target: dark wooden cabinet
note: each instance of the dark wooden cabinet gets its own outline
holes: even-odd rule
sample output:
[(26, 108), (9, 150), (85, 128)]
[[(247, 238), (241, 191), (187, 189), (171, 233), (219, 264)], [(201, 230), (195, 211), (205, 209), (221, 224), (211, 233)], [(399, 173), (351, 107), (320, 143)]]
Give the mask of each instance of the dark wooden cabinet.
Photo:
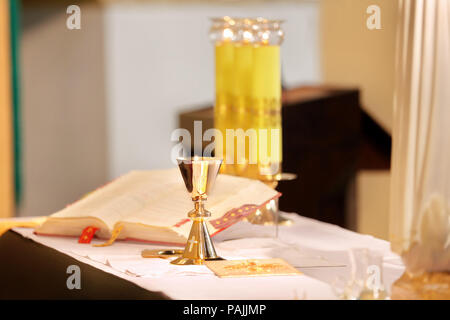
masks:
[(359, 94), (358, 90), (343, 90), (320, 87), (306, 87), (284, 92), (283, 97), (283, 171), (297, 173), (298, 179), (291, 181), (280, 182), (278, 190), (284, 194), (280, 201), (280, 209), (289, 212), (296, 212), (302, 215), (346, 227), (349, 226), (347, 202), (349, 186), (353, 181), (357, 169), (358, 151), (361, 139)]

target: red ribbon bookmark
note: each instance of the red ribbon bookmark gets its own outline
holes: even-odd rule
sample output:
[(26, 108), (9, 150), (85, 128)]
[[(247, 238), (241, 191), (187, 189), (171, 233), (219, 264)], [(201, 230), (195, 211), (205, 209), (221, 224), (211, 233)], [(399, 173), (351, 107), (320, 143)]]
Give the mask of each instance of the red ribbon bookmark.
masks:
[(89, 244), (91, 241), (96, 231), (100, 228), (98, 228), (90, 226), (85, 228), (79, 238), (78, 243), (82, 243)]

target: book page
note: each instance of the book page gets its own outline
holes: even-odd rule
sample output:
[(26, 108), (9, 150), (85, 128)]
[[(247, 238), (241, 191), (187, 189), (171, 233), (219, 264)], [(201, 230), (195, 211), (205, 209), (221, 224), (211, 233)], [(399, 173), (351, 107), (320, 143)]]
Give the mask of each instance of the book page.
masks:
[[(178, 193), (181, 194), (183, 183), (181, 176), (177, 176), (173, 174), (173, 170), (163, 170), (159, 171), (133, 171), (113, 181), (109, 184), (97, 190), (73, 204), (58, 212), (51, 217), (67, 218), (96, 217), (104, 221), (111, 230), (116, 222), (125, 221), (127, 217), (144, 208), (151, 206), (152, 203), (165, 194), (174, 192), (174, 186), (180, 186)], [(188, 196), (186, 191), (183, 196)], [(185, 199), (188, 204), (190, 199)], [(167, 173), (172, 172), (172, 174)]]
[[(194, 209), (194, 205), (185, 187), (180, 174), (176, 168), (165, 172), (168, 178), (168, 184), (173, 181), (173, 185), (167, 185), (166, 192), (160, 192), (152, 197), (142, 209), (128, 214), (124, 221), (128, 222), (150, 224), (148, 225), (167, 227), (173, 226), (188, 218), (187, 216), (188, 212)], [(246, 204), (254, 204), (259, 205), (279, 194), (276, 191), (268, 187), (261, 182), (239, 177), (224, 175), (219, 175), (216, 180), (214, 187), (205, 204), (205, 209), (211, 212), (211, 219), (215, 219), (221, 217), (228, 211)]]
[[(92, 216), (103, 220), (111, 230), (116, 222), (138, 223), (147, 225), (163, 227), (171, 227), (187, 219), (187, 213), (195, 208), (177, 167), (172, 169), (155, 171), (134, 171), (97, 190), (85, 198), (51, 216), (54, 217), (75, 218)], [(233, 176), (219, 175), (212, 192), (205, 204), (206, 209), (212, 213), (211, 219), (223, 216), (227, 211), (245, 204), (261, 204), (275, 196), (277, 192), (258, 181)]]

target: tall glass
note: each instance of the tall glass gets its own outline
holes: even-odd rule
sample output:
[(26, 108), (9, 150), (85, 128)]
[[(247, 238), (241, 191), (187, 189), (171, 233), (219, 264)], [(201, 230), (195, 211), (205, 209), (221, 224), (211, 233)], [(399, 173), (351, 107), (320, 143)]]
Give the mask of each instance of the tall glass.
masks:
[[(281, 121), (281, 85), (280, 62), (280, 48), (284, 35), (280, 27), (282, 21), (276, 20), (225, 17), (212, 19), (211, 37), (215, 44), (216, 74), (216, 98), (214, 119), (216, 128), (222, 133), (223, 141), (216, 140), (216, 151), (222, 152), (224, 160), (221, 172), (267, 181), (275, 181), (273, 177), (281, 173), (282, 152)], [(227, 129), (235, 129), (231, 134), (227, 134)]]
[[(222, 134), (225, 139), (226, 129), (234, 127), (234, 123), (232, 107), (232, 100), (233, 96), (232, 91), (234, 76), (234, 43), (236, 36), (235, 21), (227, 16), (222, 18), (213, 18), (210, 33), (210, 37), (215, 46), (215, 82), (216, 98), (214, 112), (214, 125)], [(221, 171), (223, 173), (234, 174), (234, 167), (229, 165), (231, 161), (227, 157), (226, 145), (222, 139), (216, 139), (216, 155), (223, 156), (224, 162)]]
[(257, 141), (258, 145), (253, 148), (258, 151), (256, 164), (250, 164), (247, 171), (246, 176), (264, 181), (269, 180), (273, 180), (273, 176), (281, 173), (282, 151), (281, 120), (281, 85), (280, 48), (284, 35), (280, 28), (281, 21), (275, 20), (267, 20), (259, 18), (255, 22), (255, 28), (257, 31), (257, 37), (253, 47), (253, 64), (251, 97), (252, 105), (252, 115), (248, 119), (252, 126), (257, 132)]

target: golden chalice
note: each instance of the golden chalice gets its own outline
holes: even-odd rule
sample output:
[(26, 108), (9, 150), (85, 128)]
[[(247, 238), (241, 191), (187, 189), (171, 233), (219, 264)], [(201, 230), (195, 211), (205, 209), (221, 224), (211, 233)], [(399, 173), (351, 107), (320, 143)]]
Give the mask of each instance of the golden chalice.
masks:
[(216, 253), (206, 225), (206, 219), (210, 217), (211, 213), (205, 209), (204, 204), (213, 186), (219, 170), (222, 163), (222, 159), (207, 157), (194, 157), (192, 158), (178, 158), (177, 162), (188, 192), (189, 192), (194, 203), (194, 209), (188, 213), (188, 217), (192, 219), (193, 222), (186, 246), (182, 256), (172, 261), (172, 264), (182, 265), (203, 264), (207, 260), (223, 260)]

